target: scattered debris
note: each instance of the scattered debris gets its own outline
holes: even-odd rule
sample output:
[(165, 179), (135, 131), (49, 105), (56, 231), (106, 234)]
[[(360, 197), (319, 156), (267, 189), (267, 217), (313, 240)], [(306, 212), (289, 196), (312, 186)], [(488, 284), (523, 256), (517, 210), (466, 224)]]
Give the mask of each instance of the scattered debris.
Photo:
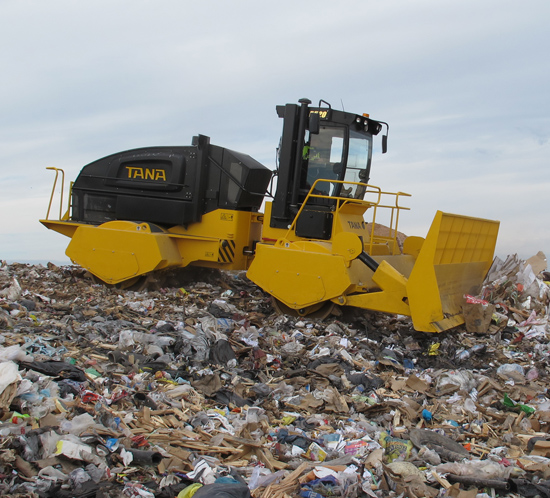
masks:
[(0, 491), (13, 497), (198, 497), (237, 498), (431, 496), (550, 496), (550, 398), (547, 391), (550, 344), (548, 317), (550, 294), (545, 256), (541, 253), (526, 262), (514, 256), (495, 261), (480, 295), (464, 297), (465, 326), (439, 334), (416, 333), (408, 318), (349, 310), (323, 321), (276, 315), (268, 296), (248, 281), (243, 273), (195, 272), (190, 280), (173, 280), (174, 285), (138, 292), (95, 285), (82, 268), (2, 263), (0, 270)]

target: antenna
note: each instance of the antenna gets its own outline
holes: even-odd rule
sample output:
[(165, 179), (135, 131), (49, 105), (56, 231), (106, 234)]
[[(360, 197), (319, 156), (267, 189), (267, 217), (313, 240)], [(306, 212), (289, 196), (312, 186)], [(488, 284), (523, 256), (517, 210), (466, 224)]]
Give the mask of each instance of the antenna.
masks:
[(345, 111), (344, 104), (342, 99), (341, 98), (342, 111), (346, 112)]

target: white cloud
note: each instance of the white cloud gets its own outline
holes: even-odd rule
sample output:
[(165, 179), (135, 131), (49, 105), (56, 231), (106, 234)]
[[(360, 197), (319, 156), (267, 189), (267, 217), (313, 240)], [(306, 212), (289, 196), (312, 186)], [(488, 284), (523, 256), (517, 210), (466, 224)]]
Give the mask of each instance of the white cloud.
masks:
[(0, 64), (2, 75), (0, 98), (0, 182), (2, 186), (0, 255), (5, 258), (59, 259), (68, 239), (47, 231), (36, 222), (46, 211), (53, 176), (45, 166), (64, 167), (69, 179), (74, 179), (84, 164), (119, 150), (151, 145), (186, 145), (198, 133), (210, 135), (213, 143), (248, 153), (272, 169), (282, 123), (275, 114), (275, 105), (310, 97), (315, 103), (321, 98), (349, 111), (364, 112), (390, 123), (389, 154), (375, 158), (371, 181), (387, 190), (410, 191), (413, 210), (402, 217), (408, 233), (425, 234), (436, 209), (502, 220), (498, 249), (528, 256), (542, 249), (550, 252), (550, 233), (545, 229), (546, 179), (550, 130), (550, 67), (546, 64), (550, 35), (547, 27), (550, 5), (544, 0), (522, 4), (498, 0), (446, 2), (432, 0), (379, 2), (356, 0), (338, 4), (327, 0), (257, 4), (240, 0), (233, 2), (130, 1), (81, 3), (65, 0), (0, 2)]

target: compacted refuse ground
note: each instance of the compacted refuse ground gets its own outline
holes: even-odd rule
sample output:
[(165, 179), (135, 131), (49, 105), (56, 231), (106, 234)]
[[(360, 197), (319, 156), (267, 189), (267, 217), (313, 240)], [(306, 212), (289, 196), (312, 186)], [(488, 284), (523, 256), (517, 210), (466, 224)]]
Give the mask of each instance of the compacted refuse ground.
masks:
[(465, 325), (440, 334), (417, 333), (408, 318), (347, 309), (322, 321), (276, 314), (268, 295), (249, 282), (244, 274), (201, 270), (168, 275), (144, 292), (98, 286), (79, 266), (0, 264), (0, 493), (15, 497), (149, 497), (182, 498), (387, 497), (473, 497), (477, 496), (550, 497), (550, 396), (547, 391), (550, 336), (548, 324), (549, 288), (544, 254), (522, 261), (516, 255), (495, 262), (480, 294), (464, 297)]

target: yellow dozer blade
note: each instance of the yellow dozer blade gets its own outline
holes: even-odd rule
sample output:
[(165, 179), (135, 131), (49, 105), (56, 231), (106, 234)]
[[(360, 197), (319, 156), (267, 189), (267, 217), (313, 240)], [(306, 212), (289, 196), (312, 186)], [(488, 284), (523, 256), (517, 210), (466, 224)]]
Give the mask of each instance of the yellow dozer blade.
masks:
[(438, 211), (416, 260), (407, 282), (407, 297), (414, 326), (417, 331), (440, 332), (464, 323), (462, 308), (464, 294), (477, 294), (493, 260), (499, 225), (498, 221), (475, 218)]

